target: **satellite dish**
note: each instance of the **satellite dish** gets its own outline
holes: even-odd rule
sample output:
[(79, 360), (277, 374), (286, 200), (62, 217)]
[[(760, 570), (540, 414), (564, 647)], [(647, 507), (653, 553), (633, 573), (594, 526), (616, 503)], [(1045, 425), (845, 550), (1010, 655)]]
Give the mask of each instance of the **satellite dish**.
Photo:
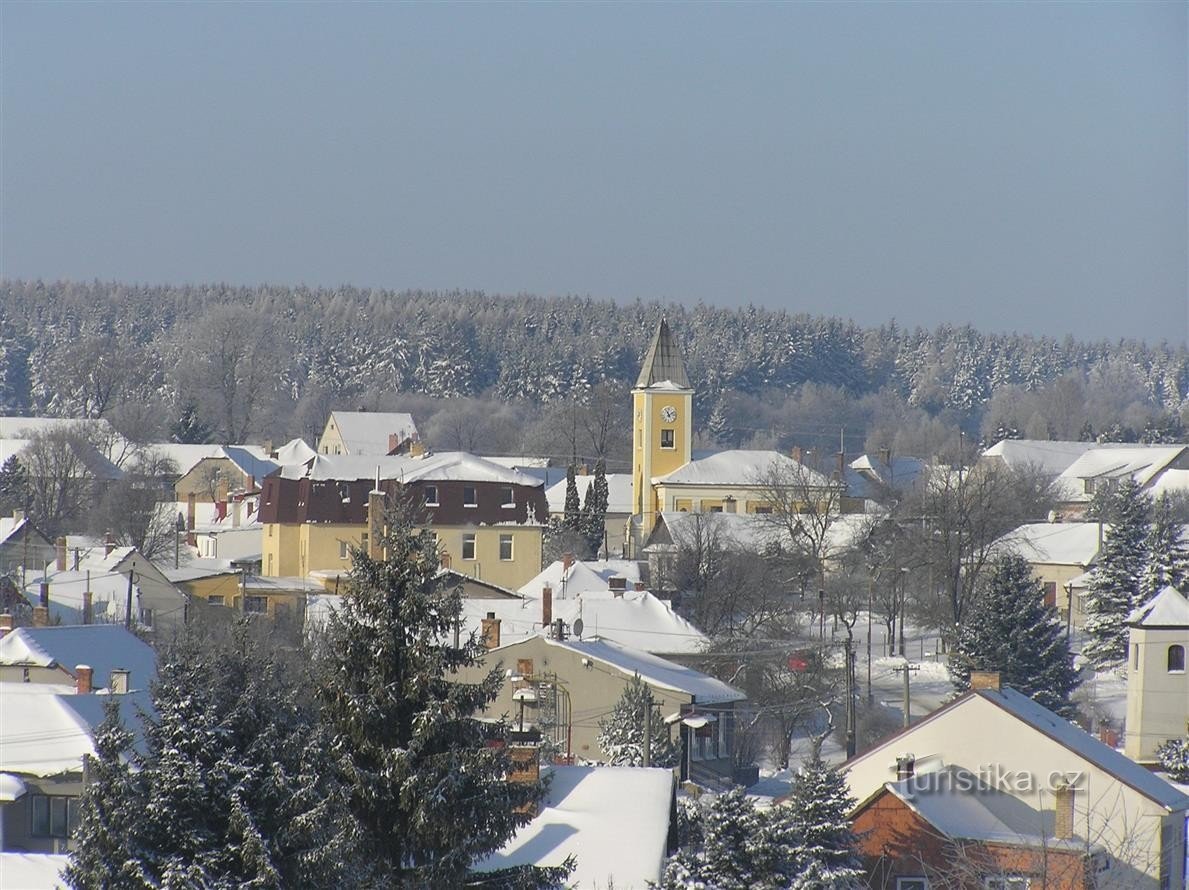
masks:
[(584, 628), (584, 623), (582, 618), (577, 618), (573, 624), (573, 628), (574, 634), (580, 638), (582, 635)]

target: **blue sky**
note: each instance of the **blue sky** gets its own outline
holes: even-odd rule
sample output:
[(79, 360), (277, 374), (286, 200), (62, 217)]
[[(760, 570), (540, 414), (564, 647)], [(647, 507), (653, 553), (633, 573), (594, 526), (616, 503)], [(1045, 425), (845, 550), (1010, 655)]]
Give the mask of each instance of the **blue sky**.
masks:
[(982, 328), (1098, 338), (1188, 339), (1186, 149), (1186, 4), (1178, 3), (397, 4), (25, 3), (0, 2), (0, 275), (18, 277), (456, 288), (765, 306), (905, 324), (972, 323)]

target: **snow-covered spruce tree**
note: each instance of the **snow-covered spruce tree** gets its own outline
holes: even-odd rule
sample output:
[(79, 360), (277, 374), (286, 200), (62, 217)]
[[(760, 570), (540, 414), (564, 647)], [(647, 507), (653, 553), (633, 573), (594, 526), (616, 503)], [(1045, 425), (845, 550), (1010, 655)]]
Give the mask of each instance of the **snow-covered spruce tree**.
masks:
[(28, 511), (31, 499), (28, 475), (24, 467), (15, 455), (8, 458), (0, 467), (0, 514), (11, 516), (14, 510)]
[(1156, 754), (1161, 767), (1167, 772), (1174, 781), (1181, 783), (1189, 783), (1189, 738), (1180, 738), (1167, 740), (1157, 748)]
[(1179, 521), (1173, 506), (1167, 497), (1161, 496), (1153, 505), (1152, 520), (1146, 540), (1147, 562), (1141, 584), (1139, 603), (1144, 603), (1167, 586), (1184, 591), (1186, 581), (1189, 577), (1189, 548), (1182, 537), (1183, 527)]
[(679, 750), (670, 736), (670, 729), (664, 722), (658, 704), (654, 702), (650, 689), (637, 674), (629, 680), (610, 714), (600, 722), (599, 745), (607, 755), (609, 764), (617, 766), (642, 766), (645, 734), (645, 709), (651, 709), (651, 740), (650, 757), (652, 766), (671, 768), (679, 763)]
[(816, 749), (813, 755), (794, 776), (787, 800), (765, 812), (762, 818), (761, 831), (778, 885), (799, 890), (847, 890), (859, 887), (863, 872), (857, 852), (857, 841), (851, 830), (848, 814), (854, 804), (841, 773), (821, 759)]
[(1044, 604), (1041, 586), (1033, 577), (1030, 566), (1022, 557), (1013, 554), (1000, 557), (994, 562), (990, 575), (972, 604), (958, 632), (949, 670), (955, 686), (964, 691), (969, 688), (971, 670), (999, 671), (1003, 686), (1010, 686), (1057, 713), (1070, 717), (1075, 709), (1069, 698), (1078, 681), (1065, 633), (1055, 608)]
[(120, 712), (120, 696), (109, 696), (104, 703), (105, 717), (95, 735), (96, 756), (89, 759), (89, 781), (83, 790), (80, 801), (80, 821), (73, 837), (75, 845), (64, 876), (69, 885), (80, 890), (130, 890), (152, 886), (139, 861), (138, 840), (144, 815), (145, 787), (131, 762), (133, 735)]
[(567, 468), (563, 523), (566, 527), (579, 532), (582, 531), (580, 502), (577, 487), (575, 466), (571, 463)]
[(780, 887), (771, 871), (756, 870), (756, 858), (766, 862), (769, 858), (766, 851), (760, 848), (762, 834), (760, 820), (754, 805), (740, 787), (729, 792), (711, 797), (691, 812), (697, 814), (698, 830), (689, 832), (696, 844), (678, 851), (668, 862), (660, 880), (655, 886), (661, 890), (686, 890), (690, 888), (715, 888), (719, 890), (755, 890)]
[(1149, 498), (1132, 478), (1128, 477), (1118, 488), (1111, 502), (1111, 524), (1104, 536), (1104, 541), (1087, 590), (1084, 629), (1089, 638), (1082, 652), (1095, 666), (1102, 667), (1119, 664), (1125, 661), (1127, 648), (1127, 630), (1125, 622), (1129, 612), (1141, 601), (1141, 585), (1147, 560), (1146, 545), (1151, 507)]
[[(461, 608), (460, 590), (446, 586), (438, 574), (438, 557), (433, 535), (414, 526), (415, 508), (407, 497), (396, 496), (387, 511), (385, 528), (377, 543), (384, 549), (380, 559), (356, 549), (342, 607), (330, 616), (317, 656), (322, 711), (350, 791), (350, 807), (365, 857), (374, 864), (376, 886), (463, 887), (472, 862), (500, 847), (529, 818), (524, 810), (544, 794), (541, 783), (508, 783), (509, 758), (505, 750), (487, 746), (483, 724), (474, 718), (477, 711), (496, 698), (503, 676), (496, 667), (478, 683), (464, 683), (452, 676), (458, 669), (477, 664), (485, 650), (472, 636), (457, 649), (451, 644), (452, 630)], [(521, 873), (514, 882), (529, 883), (538, 875)], [(543, 882), (556, 881), (556, 875), (544, 875)], [(484, 875), (485, 887), (495, 879)]]
[(359, 878), (359, 858), (353, 841), (354, 825), (346, 815), (347, 789), (332, 773), (327, 738), (303, 692), (311, 687), (296, 664), (284, 664), (275, 643), (264, 638), (263, 630), (244, 621), (229, 630), (190, 627), (163, 655), (152, 697), (157, 716), (146, 727), (146, 749), (139, 778), (144, 788), (144, 815), (137, 834), (139, 867), (151, 878), (150, 887), (334, 887)]
[(606, 474), (605, 462), (601, 457), (596, 464), (594, 478), (588, 487), (582, 510), (581, 524), (589, 552), (597, 556), (604, 544), (606, 515), (609, 503), (609, 490)]

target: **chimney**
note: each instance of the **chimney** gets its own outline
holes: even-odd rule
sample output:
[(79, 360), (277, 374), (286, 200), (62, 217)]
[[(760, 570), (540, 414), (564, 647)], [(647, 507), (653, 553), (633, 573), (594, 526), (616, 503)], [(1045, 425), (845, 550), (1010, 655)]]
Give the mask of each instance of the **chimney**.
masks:
[(977, 690), (985, 690), (1000, 691), (1000, 673), (997, 671), (970, 671), (970, 688), (972, 691)]
[(12, 517), (15, 523), (19, 523), (25, 519), (25, 511), (20, 509), (14, 509), (12, 512)]
[(737, 502), (735, 498), (728, 495), (723, 501), (723, 513), (735, 514), (737, 511)]
[(130, 671), (127, 669), (118, 668), (111, 671), (109, 689), (112, 694), (126, 694), (129, 692), (130, 680)]
[(644, 581), (638, 580), (634, 582), (633, 588), (635, 592), (642, 592), (646, 590), (646, 585)]
[(567, 552), (562, 554), (563, 574), (569, 571), (569, 570), (573, 565), (575, 561), (575, 557), (573, 552)]
[(1055, 788), (1055, 805), (1054, 836), (1058, 839), (1070, 839), (1075, 836), (1074, 819), (1075, 789), (1067, 784)]
[(2, 638), (14, 629), (14, 616), (8, 612), (0, 614), (0, 638)]
[(88, 588), (82, 593), (82, 619), (84, 625), (92, 624), (94, 619), (93, 602), (93, 594), (89, 587), (88, 581)]
[(843, 478), (845, 470), (845, 453), (841, 451), (836, 453), (836, 464), (835, 471), (837, 480), (841, 480)]
[(63, 536), (58, 536), (55, 543), (56, 559), (56, 565), (57, 571), (62, 572), (66, 571), (67, 567), (67, 539)]
[(50, 595), (50, 584), (46, 580), (39, 583), (39, 605), (47, 609), (48, 610)]
[(585, 464), (580, 464), (577, 469), (577, 475), (582, 476), (588, 476), (590, 473), (589, 465)]
[(803, 463), (804, 452), (800, 445), (795, 445), (790, 450), (790, 455), (792, 459), (798, 463)]
[(47, 607), (39, 605), (33, 608), (32, 621), (34, 627), (45, 627), (49, 625), (49, 613)]
[(409, 456), (417, 459), (424, 458), (426, 454), (426, 449), (424, 444), (419, 441), (411, 441), (409, 444)]
[(387, 455), (393, 455), (397, 453), (403, 443), (401, 436), (397, 433), (388, 433), (388, 442)]
[(614, 576), (609, 579), (608, 586), (613, 593), (615, 597), (622, 597), (626, 589), (627, 580), (621, 576)]
[(187, 496), (186, 530), (190, 532), (194, 531), (196, 524), (196, 493), (190, 491)]
[(76, 693), (80, 695), (91, 694), (93, 687), (93, 669), (89, 666), (80, 664), (76, 666), (75, 670), (76, 680)]
[(109, 556), (114, 550), (116, 546), (116, 541), (113, 533), (109, 531), (105, 533), (104, 552), (105, 557)]
[(879, 451), (879, 459), (882, 464), (889, 467), (891, 466), (891, 448), (881, 448)]
[(542, 589), (542, 626), (547, 627), (551, 624), (553, 619), (552, 610), (552, 602), (553, 592), (551, 586), (545, 584)]
[[(507, 748), (509, 759), (509, 767), (507, 778), (508, 783), (536, 784), (540, 779), (539, 747), (525, 745), (521, 746), (511, 746)], [(537, 813), (537, 804), (531, 802), (517, 808), (517, 812), (524, 813), (534, 817)]]
[(500, 647), (500, 630), (501, 620), (497, 618), (494, 612), (488, 612), (485, 618), (481, 619), (481, 637), (483, 645), (488, 649), (494, 649)]
[(241, 515), (243, 507), (242, 500), (242, 496), (237, 495), (233, 497), (232, 504), (232, 528), (239, 528), (242, 520)]
[(915, 771), (915, 756), (910, 753), (902, 755), (896, 757), (896, 767), (897, 781), (902, 781), (913, 778)]

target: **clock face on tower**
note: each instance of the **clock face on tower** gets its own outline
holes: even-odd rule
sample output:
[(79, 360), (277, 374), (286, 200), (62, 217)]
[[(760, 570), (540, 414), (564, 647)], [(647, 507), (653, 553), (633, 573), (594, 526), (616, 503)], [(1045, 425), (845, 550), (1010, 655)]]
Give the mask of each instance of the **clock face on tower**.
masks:
[(676, 408), (670, 405), (662, 408), (661, 415), (662, 420), (667, 423), (673, 423), (677, 418), (677, 412)]

